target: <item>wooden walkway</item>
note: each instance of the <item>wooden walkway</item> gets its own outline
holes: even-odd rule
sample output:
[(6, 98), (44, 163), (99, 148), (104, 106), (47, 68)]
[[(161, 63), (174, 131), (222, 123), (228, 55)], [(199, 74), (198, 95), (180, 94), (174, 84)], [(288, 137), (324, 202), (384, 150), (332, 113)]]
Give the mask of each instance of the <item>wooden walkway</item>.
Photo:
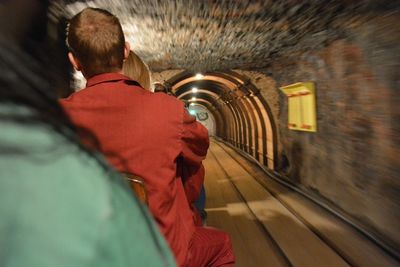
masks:
[(269, 178), (254, 164), (249, 162), (227, 146), (212, 140), (208, 156), (204, 164), (206, 169), (206, 178), (205, 183), (207, 198), (207, 225), (222, 229), (229, 233), (232, 239), (238, 267), (279, 266), (319, 267), (362, 266), (400, 266), (399, 262), (389, 256), (352, 228), (331, 214), (300, 195)]

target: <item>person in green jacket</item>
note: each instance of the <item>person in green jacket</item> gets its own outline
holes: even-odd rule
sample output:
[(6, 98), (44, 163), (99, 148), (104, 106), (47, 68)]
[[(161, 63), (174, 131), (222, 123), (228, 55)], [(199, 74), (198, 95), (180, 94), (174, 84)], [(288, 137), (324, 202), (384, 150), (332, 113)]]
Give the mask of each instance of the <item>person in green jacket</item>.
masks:
[(165, 241), (159, 232), (147, 210), (137, 199), (123, 179), (115, 171), (110, 168), (102, 157), (80, 143), (76, 133), (77, 128), (71, 124), (69, 120), (57, 103), (54, 91), (45, 75), (44, 66), (40, 65), (32, 56), (21, 49), (21, 43), (26, 44), (28, 32), (40, 31), (35, 22), (37, 17), (46, 6), (40, 0), (6, 0), (0, 2), (0, 75), (0, 267), (67, 267), (94, 266), (98, 267), (141, 266), (176, 266), (173, 257)]

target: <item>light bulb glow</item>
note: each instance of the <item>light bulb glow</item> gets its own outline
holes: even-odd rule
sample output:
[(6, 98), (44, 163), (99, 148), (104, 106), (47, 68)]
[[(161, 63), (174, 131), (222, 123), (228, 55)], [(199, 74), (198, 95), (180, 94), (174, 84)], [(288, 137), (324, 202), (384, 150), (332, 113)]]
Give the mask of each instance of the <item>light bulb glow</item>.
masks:
[(198, 88), (194, 87), (192, 89), (192, 93), (197, 93), (198, 92)]
[(195, 76), (196, 79), (203, 79), (204, 77), (205, 76), (200, 73), (197, 73)]

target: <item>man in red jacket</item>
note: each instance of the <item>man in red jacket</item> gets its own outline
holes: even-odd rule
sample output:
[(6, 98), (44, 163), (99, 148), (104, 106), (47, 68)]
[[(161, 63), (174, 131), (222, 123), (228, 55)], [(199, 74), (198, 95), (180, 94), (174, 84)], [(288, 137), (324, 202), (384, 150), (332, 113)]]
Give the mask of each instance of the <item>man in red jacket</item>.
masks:
[(207, 130), (191, 116), (187, 113), (182, 102), (172, 97), (159, 93), (155, 94), (145, 90), (136, 82), (121, 74), (123, 60), (128, 57), (130, 47), (125, 41), (121, 26), (117, 18), (105, 10), (87, 8), (72, 18), (69, 25), (67, 41), (71, 52), (67, 55), (75, 69), (81, 71), (87, 80), (86, 88), (60, 101), (67, 112), (75, 123), (90, 130), (99, 139), (101, 151), (107, 156), (110, 163), (121, 172), (131, 173), (139, 176), (144, 180), (148, 193), (149, 208), (173, 251), (179, 266), (232, 266), (235, 261), (229, 236), (225, 233), (214, 229), (195, 226), (182, 183), (180, 172), (177, 169), (177, 162), (184, 162), (185, 166), (199, 167), (207, 152), (209, 142)]

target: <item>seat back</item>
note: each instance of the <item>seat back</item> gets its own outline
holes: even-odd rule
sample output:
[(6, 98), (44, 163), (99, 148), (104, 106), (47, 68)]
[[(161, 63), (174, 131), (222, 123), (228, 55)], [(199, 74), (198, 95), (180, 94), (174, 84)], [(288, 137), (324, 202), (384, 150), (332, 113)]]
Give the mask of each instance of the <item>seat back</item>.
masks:
[(123, 175), (127, 181), (128, 181), (132, 189), (141, 202), (147, 205), (148, 205), (148, 202), (147, 193), (144, 181), (139, 177), (132, 174), (124, 173), (123, 174)]

